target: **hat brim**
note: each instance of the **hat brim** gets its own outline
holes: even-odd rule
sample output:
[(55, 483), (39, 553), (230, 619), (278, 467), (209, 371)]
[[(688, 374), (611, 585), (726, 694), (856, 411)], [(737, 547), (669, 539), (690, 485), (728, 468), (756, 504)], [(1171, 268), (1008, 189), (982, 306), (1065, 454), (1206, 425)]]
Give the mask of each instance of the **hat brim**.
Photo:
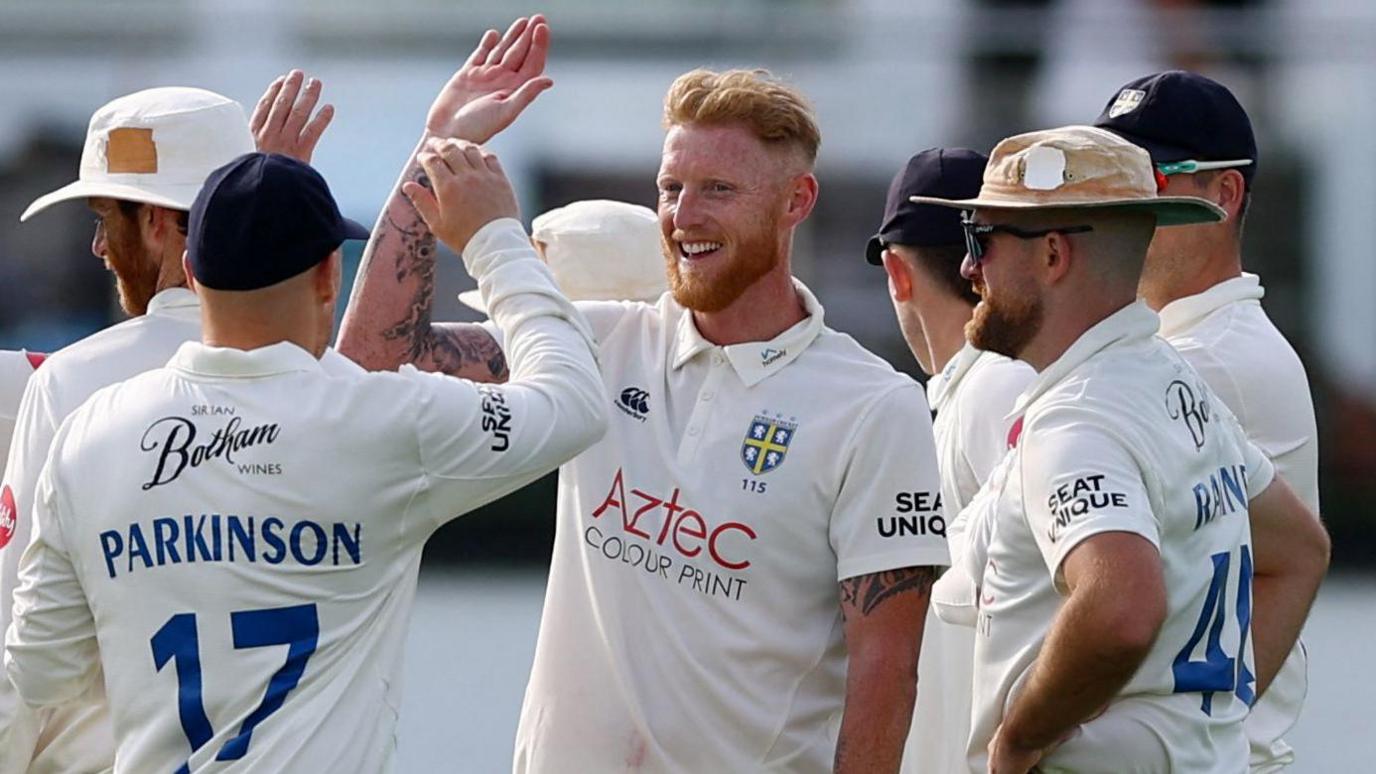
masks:
[(882, 235), (874, 235), (868, 242), (866, 248), (866, 259), (869, 264), (877, 266), (883, 265), (882, 256), (885, 246), (884, 240)]
[(370, 229), (364, 226), (360, 223), (349, 218), (342, 218), (344, 226), (344, 239), (366, 240), (370, 238)]
[(487, 310), (478, 289), (463, 291), (458, 294), (458, 300), (466, 306), (480, 313), (486, 314)]
[(191, 185), (169, 184), (153, 186), (138, 186), (109, 181), (78, 180), (36, 199), (21, 215), (19, 219), (22, 223), (44, 209), (65, 201), (95, 197), (104, 197), (150, 204), (188, 212), (200, 189), (200, 184)]
[(1156, 216), (1158, 227), (1189, 225), (1221, 222), (1226, 219), (1226, 212), (1218, 206), (1206, 200), (1194, 197), (1162, 197), (1070, 202), (1035, 202), (980, 198), (953, 200), (929, 197), (913, 196), (910, 201), (921, 204), (928, 204), (958, 209), (998, 209), (1022, 211), (1056, 209), (1114, 209), (1149, 213)]

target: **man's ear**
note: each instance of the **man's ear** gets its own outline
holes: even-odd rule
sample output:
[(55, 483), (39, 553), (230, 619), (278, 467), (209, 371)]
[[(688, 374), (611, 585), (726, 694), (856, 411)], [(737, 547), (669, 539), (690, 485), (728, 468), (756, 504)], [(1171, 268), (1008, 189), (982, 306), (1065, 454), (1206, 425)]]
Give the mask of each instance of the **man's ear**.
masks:
[(911, 300), (913, 288), (912, 268), (905, 259), (890, 249), (885, 249), (882, 254), (882, 263), (888, 278), (889, 293), (895, 302), (902, 303)]
[(333, 305), (338, 299), (342, 278), (342, 250), (337, 248), (315, 267), (314, 278), (317, 298), (320, 303)]
[(193, 275), (188, 253), (185, 249), (182, 254), (181, 263), (187, 286), (193, 293), (197, 291), (197, 283)]
[(1221, 170), (1222, 174), (1217, 175), (1212, 186), (1213, 190), (1210, 198), (1227, 212), (1229, 221), (1234, 220), (1240, 212), (1246, 195), (1246, 183), (1241, 173), (1235, 169)]
[(809, 172), (795, 176), (790, 182), (789, 196), (783, 219), (784, 224), (790, 226), (797, 226), (809, 216), (817, 201), (819, 190), (819, 184), (814, 174)]
[(1073, 264), (1079, 257), (1072, 242), (1065, 234), (1058, 232), (1053, 232), (1043, 237), (1042, 250), (1044, 259), (1042, 263), (1044, 277), (1048, 285), (1053, 285), (1062, 281), (1070, 272)]

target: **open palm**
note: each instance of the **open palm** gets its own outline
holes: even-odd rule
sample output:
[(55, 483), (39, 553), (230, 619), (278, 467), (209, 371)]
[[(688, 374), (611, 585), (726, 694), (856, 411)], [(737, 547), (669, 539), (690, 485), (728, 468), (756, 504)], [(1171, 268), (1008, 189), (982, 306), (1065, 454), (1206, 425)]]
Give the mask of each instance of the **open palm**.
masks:
[(483, 144), (508, 126), (543, 90), (552, 85), (552, 80), (542, 76), (546, 62), (549, 44), (549, 27), (543, 15), (517, 19), (500, 38), (495, 30), (487, 31), (470, 57), (442, 88), (428, 113), (426, 128), (429, 134), (444, 138), (457, 138)]

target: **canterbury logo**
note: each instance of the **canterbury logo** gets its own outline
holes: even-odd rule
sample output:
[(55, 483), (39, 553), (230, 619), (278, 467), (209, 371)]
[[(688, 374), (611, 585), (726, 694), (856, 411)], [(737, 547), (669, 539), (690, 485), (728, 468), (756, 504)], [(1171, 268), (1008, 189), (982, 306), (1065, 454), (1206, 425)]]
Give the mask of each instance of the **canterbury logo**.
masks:
[(649, 411), (649, 391), (636, 387), (627, 387), (621, 391), (617, 406), (625, 413), (643, 422)]

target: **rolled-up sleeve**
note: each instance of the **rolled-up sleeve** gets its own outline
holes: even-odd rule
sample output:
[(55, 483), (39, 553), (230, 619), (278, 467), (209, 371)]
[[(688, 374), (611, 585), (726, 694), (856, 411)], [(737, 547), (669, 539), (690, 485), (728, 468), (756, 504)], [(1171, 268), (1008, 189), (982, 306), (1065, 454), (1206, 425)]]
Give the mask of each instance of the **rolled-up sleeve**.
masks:
[(9, 679), (26, 704), (36, 708), (62, 703), (79, 697), (98, 673), (99, 654), (93, 617), (64, 538), (61, 520), (62, 498), (55, 484), (52, 457), (38, 479), (33, 506), (34, 535), (19, 564), (19, 586), (14, 595), (13, 621), (6, 633), (4, 663)]

